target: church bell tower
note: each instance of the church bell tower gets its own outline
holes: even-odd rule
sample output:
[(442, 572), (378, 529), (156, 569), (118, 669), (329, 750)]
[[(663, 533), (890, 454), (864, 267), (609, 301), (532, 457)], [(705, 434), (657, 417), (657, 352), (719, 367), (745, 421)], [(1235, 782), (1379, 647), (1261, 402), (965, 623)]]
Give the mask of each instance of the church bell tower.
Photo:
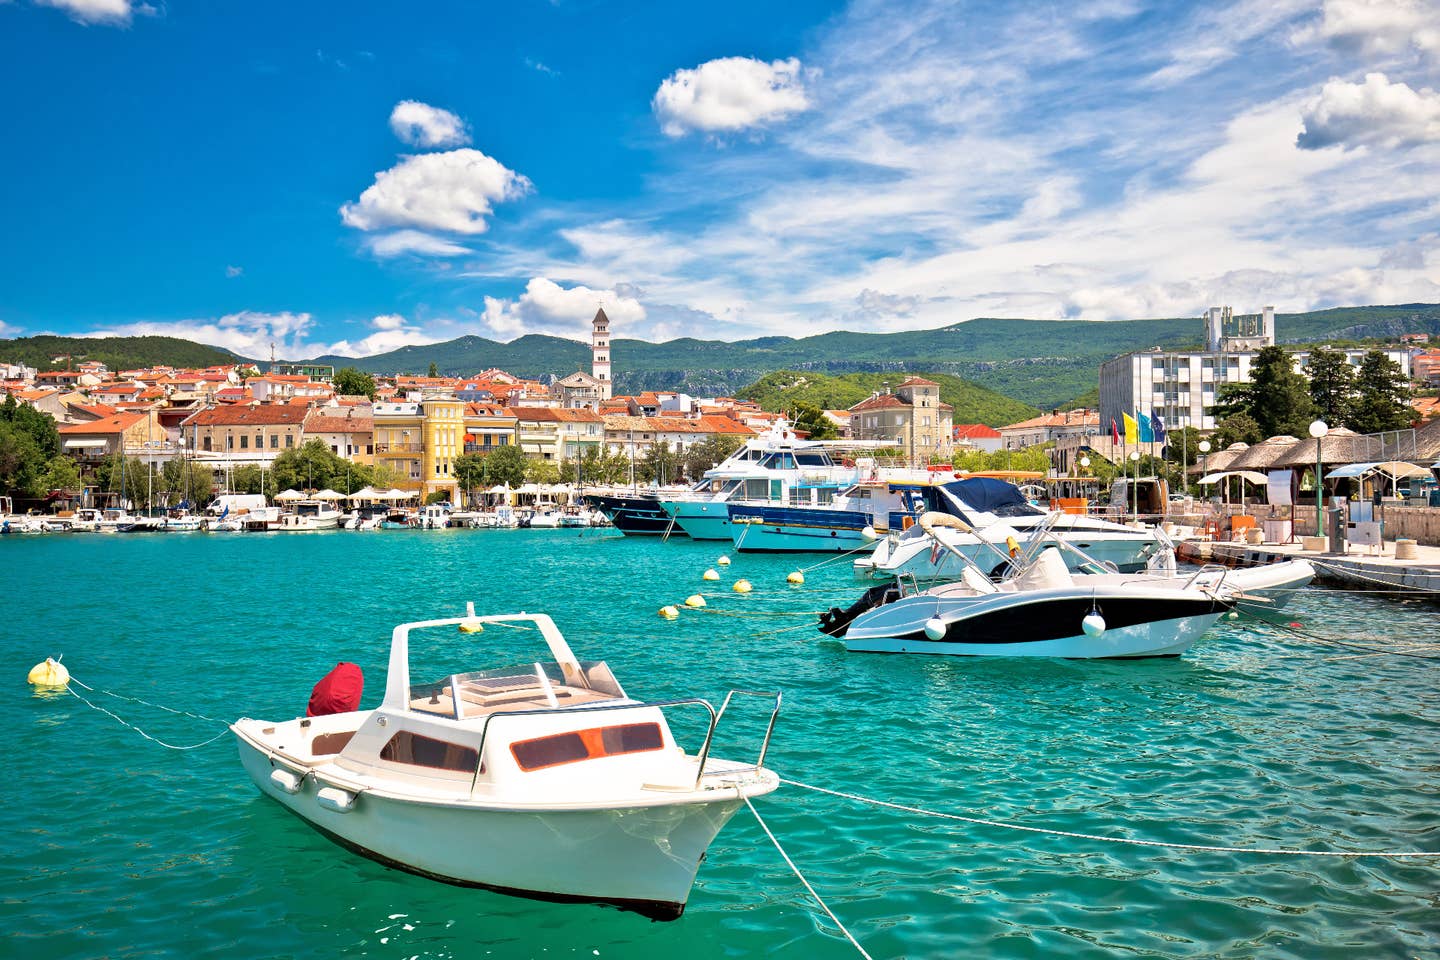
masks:
[(602, 307), (598, 309), (593, 321), (592, 342), (592, 375), (600, 384), (600, 396), (603, 401), (612, 397), (612, 386), (610, 352), (609, 320)]

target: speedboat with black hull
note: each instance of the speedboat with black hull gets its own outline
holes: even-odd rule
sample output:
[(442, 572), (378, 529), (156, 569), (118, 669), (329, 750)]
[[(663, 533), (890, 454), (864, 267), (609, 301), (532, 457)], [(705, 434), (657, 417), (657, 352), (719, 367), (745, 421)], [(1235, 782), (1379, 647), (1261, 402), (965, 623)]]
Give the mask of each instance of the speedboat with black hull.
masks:
[[(384, 699), (376, 709), (359, 710), (359, 691), (336, 712), (284, 721), (241, 719), (232, 725), (243, 766), (260, 790), (342, 845), (391, 866), (442, 881), (546, 900), (608, 903), (661, 920), (680, 916), (709, 843), (747, 799), (773, 792), (779, 779), (763, 765), (781, 695), (732, 690), (718, 710), (701, 698), (648, 702), (629, 697), (605, 662), (577, 660), (553, 621), (543, 614), (475, 616), (472, 604), (465, 616), (402, 624), (393, 629)], [(534, 663), (471, 672), (437, 671), (427, 683), (412, 681), (411, 632), (440, 629), (516, 642), (542, 640), (549, 654)], [(711, 740), (733, 697), (746, 695), (774, 702), (754, 763), (716, 759), (709, 754)], [(670, 730), (669, 713), (697, 709), (708, 722), (703, 742), (693, 753), (684, 750)]]
[(663, 508), (658, 497), (638, 494), (626, 495), (587, 494), (582, 498), (586, 506), (603, 514), (620, 534), (633, 536), (664, 535), (672, 526), (670, 517)]
[[(1042, 510), (1032, 506), (1015, 486), (1003, 480), (982, 477), (957, 480), (940, 487), (932, 508), (965, 521), (966, 529), (941, 527), (933, 537), (915, 525), (880, 541), (872, 553), (854, 561), (856, 573), (883, 579), (905, 574), (921, 580), (952, 580), (960, 576), (965, 563), (961, 555), (973, 561), (983, 561), (992, 554), (983, 540), (1014, 540), (1023, 545), (1038, 537), (1055, 535), (1078, 547), (1086, 558), (1109, 564), (1123, 573), (1144, 569), (1148, 560), (1162, 548), (1154, 528), (1139, 529), (1097, 518)], [(1082, 562), (1077, 554), (1066, 551), (1064, 560), (1073, 570)], [(946, 549), (938, 549), (934, 540), (939, 538)]]
[[(1033, 544), (1028, 554), (1012, 556), (992, 547), (1011, 567), (1009, 575), (998, 583), (989, 579), (980, 565), (966, 556), (961, 579), (921, 590), (913, 579), (897, 578), (894, 584), (870, 589), (849, 609), (834, 608), (821, 616), (820, 631), (843, 640), (849, 651), (862, 652), (1089, 659), (1179, 656), (1234, 605), (1234, 598), (1211, 583), (1139, 574), (1071, 573), (1062, 557), (1063, 547), (1053, 544)], [(948, 514), (924, 514), (919, 525), (929, 530), (939, 523), (962, 524)]]

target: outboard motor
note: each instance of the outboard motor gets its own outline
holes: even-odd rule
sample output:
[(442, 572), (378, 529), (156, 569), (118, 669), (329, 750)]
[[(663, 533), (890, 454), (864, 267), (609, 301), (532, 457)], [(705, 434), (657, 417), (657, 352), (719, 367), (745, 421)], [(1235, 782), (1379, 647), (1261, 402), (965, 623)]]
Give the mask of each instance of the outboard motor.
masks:
[(881, 584), (867, 590), (856, 602), (846, 609), (834, 607), (819, 616), (819, 628), (822, 632), (833, 637), (843, 637), (850, 624), (860, 615), (870, 610), (899, 599), (901, 594), (898, 584)]
[(353, 712), (359, 708), (364, 686), (363, 673), (357, 663), (341, 662), (314, 686), (306, 712), (307, 717)]

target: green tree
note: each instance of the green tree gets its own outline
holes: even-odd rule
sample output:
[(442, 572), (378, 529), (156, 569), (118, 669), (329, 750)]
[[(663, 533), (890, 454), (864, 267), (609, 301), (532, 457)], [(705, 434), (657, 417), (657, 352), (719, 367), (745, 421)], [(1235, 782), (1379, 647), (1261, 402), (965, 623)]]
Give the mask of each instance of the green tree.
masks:
[(40, 489), (36, 491), (39, 496), (54, 490), (79, 491), (83, 485), (80, 470), (74, 461), (63, 455), (57, 455), (49, 460), (43, 473), (40, 478)]
[(27, 404), (18, 403), (13, 395), (7, 394), (3, 402), (0, 402), (0, 422), (9, 423), (29, 434), (35, 441), (42, 457), (47, 460), (61, 453), (60, 440), (54, 418), (50, 415), (37, 410)]
[(232, 492), (247, 494), (262, 494), (272, 498), (279, 492), (273, 472), (267, 471), (254, 464), (248, 464), (236, 468), (231, 472), (230, 487)]
[(663, 485), (677, 482), (683, 473), (683, 465), (680, 455), (673, 450), (668, 443), (656, 441), (646, 451), (642, 458), (637, 461), (636, 468), (639, 478), (646, 483), (655, 482)]
[(489, 485), (508, 484), (513, 488), (521, 485), (526, 481), (527, 458), (517, 445), (504, 445), (485, 455), (485, 466)]
[(1267, 346), (1258, 351), (1251, 368), (1251, 382), (1244, 384), (1231, 384), (1224, 389), (1216, 412), (1222, 419), (1244, 412), (1257, 424), (1262, 439), (1279, 435), (1305, 436), (1314, 415), (1314, 407), (1305, 377), (1294, 370), (1293, 360), (1289, 352), (1278, 346)]
[(438, 364), (434, 361), (429, 362), (428, 377), (435, 378), (439, 376)]
[(546, 461), (542, 459), (537, 458), (526, 461), (524, 481), (537, 484), (553, 484), (560, 481), (560, 473), (557, 464), (553, 461)]
[(286, 450), (277, 456), (270, 470), (279, 489), (318, 490), (328, 487), (343, 492), (353, 492), (349, 489), (353, 483), (356, 489), (369, 479), (362, 468), (337, 455), (320, 439), (312, 439), (299, 447)]
[(376, 393), (376, 386), (374, 377), (353, 367), (345, 367), (336, 372), (333, 381), (333, 386), (338, 394), (349, 396), (365, 396), (373, 400)]
[(1260, 442), (1268, 437), (1254, 418), (1244, 411), (1233, 413), (1221, 420), (1211, 440), (1215, 450), (1223, 449), (1236, 442), (1251, 444)]
[(169, 502), (176, 503), (186, 501), (198, 506), (210, 499), (214, 482), (214, 474), (206, 465), (181, 458), (172, 458), (163, 465), (160, 478), (161, 489), (168, 497)]
[(46, 467), (47, 461), (34, 437), (19, 425), (0, 419), (0, 489), (10, 496), (33, 496)]
[(473, 502), (475, 491), (485, 489), (488, 485), (488, 469), (485, 462), (487, 457), (480, 454), (463, 454), (452, 461), (452, 473), (468, 503)]
[(1338, 425), (1347, 423), (1350, 419), (1354, 390), (1354, 372), (1344, 352), (1317, 345), (1311, 352), (1307, 364), (1307, 372), (1309, 376), (1309, 393), (1315, 408), (1315, 415), (1329, 423)]
[(1410, 405), (1411, 389), (1399, 366), (1379, 349), (1366, 352), (1356, 373), (1356, 394), (1347, 426), (1361, 434), (1402, 429), (1409, 426), (1416, 417), (1415, 411)]
[(149, 470), (138, 458), (126, 458), (116, 454), (105, 459), (97, 470), (96, 480), (102, 492), (118, 494), (131, 505), (149, 507), (149, 497), (156, 491)]
[(807, 432), (811, 440), (825, 440), (838, 438), (838, 432), (833, 422), (826, 418), (820, 408), (806, 403), (795, 403), (792, 408), (790, 416), (795, 430)]
[(685, 475), (696, 479), (731, 455), (743, 445), (745, 441), (743, 437), (731, 434), (714, 434), (690, 447), (683, 455), (683, 467)]
[(1191, 466), (1199, 461), (1200, 454), (1197, 448), (1201, 439), (1200, 432), (1194, 427), (1186, 426), (1167, 432), (1165, 447), (1166, 459), (1183, 468)]

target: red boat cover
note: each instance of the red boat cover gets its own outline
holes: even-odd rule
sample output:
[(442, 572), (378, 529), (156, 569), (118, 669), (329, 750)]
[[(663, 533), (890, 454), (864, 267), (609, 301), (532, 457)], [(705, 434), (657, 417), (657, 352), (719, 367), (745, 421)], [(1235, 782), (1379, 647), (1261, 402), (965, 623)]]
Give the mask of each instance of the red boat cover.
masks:
[(362, 669), (354, 663), (341, 662), (316, 684), (309, 701), (306, 716), (317, 716), (356, 711), (359, 707), (363, 692), (364, 681)]

